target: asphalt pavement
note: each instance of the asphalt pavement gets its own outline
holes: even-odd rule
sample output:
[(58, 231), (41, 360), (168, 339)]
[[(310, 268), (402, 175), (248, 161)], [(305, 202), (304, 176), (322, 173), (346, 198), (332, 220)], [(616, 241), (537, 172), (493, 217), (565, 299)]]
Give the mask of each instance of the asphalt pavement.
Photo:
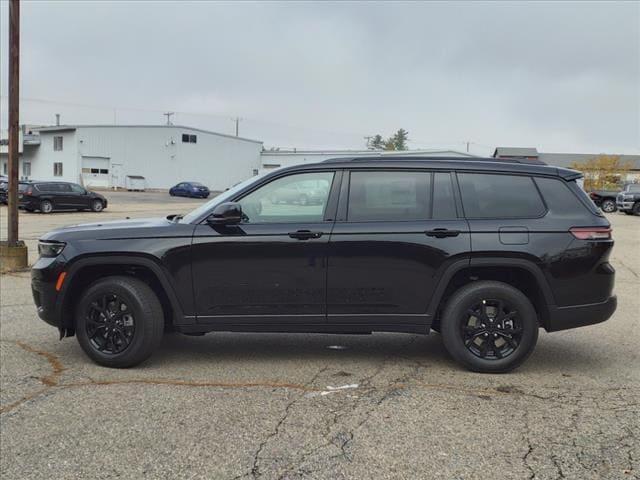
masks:
[[(611, 261), (617, 271), (618, 310), (609, 322), (550, 335), (542, 331), (535, 352), (523, 366), (511, 374), (485, 375), (467, 372), (449, 358), (437, 333), (427, 336), (399, 334), (341, 335), (212, 333), (200, 338), (171, 333), (151, 359), (137, 368), (116, 371), (94, 365), (82, 352), (75, 338), (59, 341), (57, 331), (38, 319), (31, 297), (28, 271), (0, 276), (0, 478), (5, 479), (158, 479), (163, 478), (206, 479), (367, 479), (371, 478), (442, 479), (640, 479), (640, 357), (638, 353), (640, 297), (640, 217), (610, 214), (616, 241)], [(110, 207), (103, 213), (24, 214), (19, 219), (33, 258), (37, 236), (56, 226), (109, 219), (144, 217), (187, 211), (203, 201), (161, 198), (141, 201), (151, 193), (110, 198)], [(6, 208), (0, 207), (0, 223), (6, 225)]]

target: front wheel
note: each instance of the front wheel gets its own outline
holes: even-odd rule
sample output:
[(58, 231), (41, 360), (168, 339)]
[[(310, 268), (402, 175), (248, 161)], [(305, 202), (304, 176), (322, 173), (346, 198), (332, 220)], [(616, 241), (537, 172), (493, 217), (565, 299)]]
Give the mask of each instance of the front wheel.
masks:
[(162, 307), (156, 295), (151, 288), (140, 280), (132, 277), (114, 276), (104, 278), (92, 284), (83, 294), (76, 307), (76, 333), (81, 347), (90, 358), (100, 365), (115, 368), (123, 368), (135, 366), (148, 358), (159, 345), (164, 331), (164, 319)]
[(104, 209), (104, 205), (102, 201), (97, 199), (91, 202), (91, 210), (94, 212), (100, 212)]
[(616, 211), (617, 209), (615, 201), (611, 199), (607, 199), (603, 201), (601, 205), (601, 209), (606, 213), (612, 213)]
[(539, 328), (536, 312), (528, 298), (519, 290), (505, 283), (494, 281), (478, 281), (460, 288), (448, 301), (441, 320), (441, 326), (444, 345), (451, 356), (470, 370), (486, 373), (498, 373), (510, 371), (524, 362), (533, 350), (537, 341)]
[(640, 202), (636, 202), (633, 207), (632, 211), (633, 215), (640, 216)]

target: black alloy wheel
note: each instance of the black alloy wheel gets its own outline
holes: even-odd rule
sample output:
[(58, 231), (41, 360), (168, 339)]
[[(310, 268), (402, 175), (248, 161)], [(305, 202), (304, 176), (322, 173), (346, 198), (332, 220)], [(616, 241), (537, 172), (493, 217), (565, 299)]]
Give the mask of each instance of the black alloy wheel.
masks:
[(497, 299), (485, 299), (468, 309), (466, 319), (461, 326), (465, 347), (473, 354), (483, 359), (501, 359), (507, 357), (515, 352), (522, 338), (523, 330), (516, 309), (504, 301)]
[(76, 308), (75, 329), (79, 344), (87, 355), (98, 364), (114, 368), (125, 368), (134, 366), (146, 360), (160, 344), (165, 326), (164, 312), (157, 296), (150, 286), (138, 278), (127, 276), (107, 276), (91, 284), (79, 297)]
[(85, 327), (87, 336), (91, 344), (96, 350), (105, 354), (120, 354), (131, 344), (135, 331), (135, 320), (133, 312), (121, 297), (113, 293), (105, 293), (89, 304), (85, 314)]
[(533, 350), (537, 341), (539, 326), (537, 313), (527, 296), (521, 291), (506, 283), (488, 280), (480, 280), (468, 284), (457, 290), (449, 299), (440, 319), (440, 327), (444, 345), (451, 356), (457, 361), (473, 371), (489, 373), (500, 373), (512, 370), (526, 360)]

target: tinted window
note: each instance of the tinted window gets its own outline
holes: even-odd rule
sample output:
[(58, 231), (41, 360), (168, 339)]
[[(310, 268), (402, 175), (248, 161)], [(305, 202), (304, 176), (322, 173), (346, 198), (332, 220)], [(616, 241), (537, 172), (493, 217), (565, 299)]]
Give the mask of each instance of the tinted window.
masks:
[(333, 172), (315, 172), (288, 176), (277, 179), (259, 188), (246, 196), (239, 201), (243, 209), (244, 223), (264, 223), (321, 222), (324, 218), (324, 214), (334, 174)]
[(538, 217), (544, 213), (545, 208), (531, 177), (525, 176), (471, 173), (459, 173), (458, 177), (460, 185), (465, 216), (469, 218), (515, 218)]
[(85, 189), (79, 185), (75, 184), (71, 184), (71, 190), (75, 193), (85, 194)]
[(429, 218), (430, 186), (431, 173), (427, 172), (405, 171), (376, 171), (360, 172), (351, 172), (347, 217), (349, 221), (397, 221), (420, 220)]
[[(540, 177), (535, 179), (535, 181), (542, 194), (549, 209), (553, 214), (560, 215), (572, 215), (585, 213), (585, 206), (570, 189), (568, 183), (559, 179), (544, 178)], [(583, 200), (593, 205), (591, 199), (585, 194)], [(597, 211), (597, 206), (593, 208)]]
[(447, 173), (434, 173), (433, 194), (433, 210), (432, 219), (453, 219), (457, 217), (457, 214), (455, 204), (451, 174), (447, 172)]
[(630, 192), (640, 192), (640, 184), (631, 184), (627, 186), (627, 191)]

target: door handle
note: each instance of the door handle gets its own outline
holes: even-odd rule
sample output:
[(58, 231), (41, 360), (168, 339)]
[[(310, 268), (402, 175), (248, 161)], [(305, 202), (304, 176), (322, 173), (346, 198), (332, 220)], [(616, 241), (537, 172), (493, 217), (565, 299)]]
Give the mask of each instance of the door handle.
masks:
[(427, 236), (438, 238), (455, 237), (462, 233), (458, 230), (451, 230), (444, 228), (434, 228), (436, 229), (424, 231)]
[(314, 239), (319, 238), (324, 234), (321, 232), (306, 230), (299, 230), (294, 232), (290, 232), (288, 235), (289, 237), (301, 240)]

